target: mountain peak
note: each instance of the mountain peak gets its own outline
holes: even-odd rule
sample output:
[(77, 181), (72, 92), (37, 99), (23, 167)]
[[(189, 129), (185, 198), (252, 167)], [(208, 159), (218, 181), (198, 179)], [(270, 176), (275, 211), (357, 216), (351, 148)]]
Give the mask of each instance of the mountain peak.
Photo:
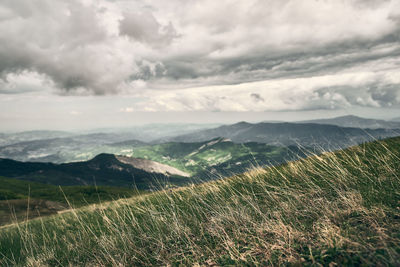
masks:
[(116, 160), (116, 158), (114, 154), (102, 153), (95, 156), (95, 157), (90, 160), (90, 162), (97, 162), (97, 163), (110, 161), (115, 160)]
[(345, 116), (340, 116), (333, 119), (366, 119), (355, 115), (343, 115)]
[(242, 121), (238, 122), (232, 125), (235, 126), (247, 126), (252, 124), (250, 123), (245, 121)]

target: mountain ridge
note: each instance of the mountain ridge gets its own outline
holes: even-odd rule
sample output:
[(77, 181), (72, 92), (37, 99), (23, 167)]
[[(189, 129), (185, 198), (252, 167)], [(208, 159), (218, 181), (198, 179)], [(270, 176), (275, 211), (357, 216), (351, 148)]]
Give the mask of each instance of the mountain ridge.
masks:
[(318, 147), (324, 149), (331, 150), (338, 149), (361, 143), (399, 135), (400, 130), (398, 131), (390, 129), (363, 129), (351, 127), (342, 127), (334, 125), (326, 125), (314, 123), (292, 123), (288, 122), (278, 123), (254, 123), (240, 122), (235, 124), (221, 126), (217, 128), (204, 130), (198, 132), (190, 135), (183, 135), (172, 138), (168, 141), (177, 142), (199, 142), (208, 140), (219, 137), (223, 137), (231, 139), (234, 143), (255, 142), (266, 143), (266, 144), (282, 146), (297, 145), (309, 147)]
[[(160, 171), (164, 167), (163, 173), (155, 172), (158, 170), (154, 168), (150, 171), (147, 171), (143, 164), (140, 166), (131, 162), (126, 163), (118, 160), (117, 156), (110, 154), (102, 153), (92, 159), (87, 161), (57, 164), (52, 163), (22, 162), (8, 159), (0, 158), (0, 176), (48, 184), (59, 185), (96, 185), (119, 186), (131, 187), (135, 186), (139, 189), (149, 189), (153, 186), (167, 181), (173, 184), (178, 184), (188, 182), (183, 176), (177, 176), (181, 173), (160, 163), (154, 163)], [(149, 164), (151, 161), (147, 159), (146, 163)]]
[(361, 128), (368, 129), (400, 129), (400, 122), (383, 120), (379, 119), (373, 119), (360, 117), (353, 115), (345, 115), (347, 116), (333, 117), (335, 118), (319, 119), (311, 120), (299, 121), (299, 123), (312, 123), (332, 125), (343, 127)]

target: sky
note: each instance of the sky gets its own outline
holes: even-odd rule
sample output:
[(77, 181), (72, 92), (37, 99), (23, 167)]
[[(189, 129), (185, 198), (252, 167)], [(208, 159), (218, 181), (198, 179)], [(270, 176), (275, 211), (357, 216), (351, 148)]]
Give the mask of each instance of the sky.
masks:
[(152, 0), (0, 0), (0, 131), (12, 131), (46, 129), (83, 129), (107, 127), (120, 127), (151, 123), (231, 123), (244, 120), (251, 122), (281, 120), (291, 121), (353, 114), (358, 116), (388, 119), (400, 116), (400, 0), (170, 0), (166, 1)]

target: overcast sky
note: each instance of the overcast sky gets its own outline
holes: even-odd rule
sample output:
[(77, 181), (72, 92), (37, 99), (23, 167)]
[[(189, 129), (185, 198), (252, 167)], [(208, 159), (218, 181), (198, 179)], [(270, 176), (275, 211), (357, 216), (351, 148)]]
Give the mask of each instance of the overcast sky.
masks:
[(368, 117), (387, 118), (400, 117), (400, 0), (394, 0), (214, 0), (36, 0), (0, 0), (0, 131), (35, 129), (67, 129), (126, 126), (137, 124), (160, 122), (222, 122), (276, 120), (294, 120), (352, 114)]

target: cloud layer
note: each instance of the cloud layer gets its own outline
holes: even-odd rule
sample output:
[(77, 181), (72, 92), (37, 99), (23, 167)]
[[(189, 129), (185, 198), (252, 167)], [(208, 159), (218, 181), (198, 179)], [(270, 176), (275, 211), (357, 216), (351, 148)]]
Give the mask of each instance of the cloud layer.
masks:
[(245, 83), (234, 85), (225, 85), (196, 88), (190, 88), (182, 90), (172, 90), (165, 92), (148, 91), (143, 95), (147, 100), (134, 105), (136, 110), (159, 111), (159, 110), (172, 111), (273, 111), (312, 110), (337, 109), (349, 109), (354, 106), (378, 108), (400, 108), (400, 91), (398, 86), (400, 82), (400, 75), (396, 72), (370, 72), (342, 73), (303, 78), (279, 79), (267, 81)]
[(274, 0), (222, 1), (208, 0), (133, 1), (81, 0), (38, 0), (34, 1), (16, 0), (3, 0), (0, 5), (0, 94), (24, 93), (43, 90), (65, 95), (85, 95), (128, 94), (135, 95), (142, 100), (133, 106), (132, 110), (195, 110), (238, 111), (336, 109), (358, 106), (375, 107), (400, 107), (400, 2), (396, 0), (377, 1), (353, 0), (346, 1)]

